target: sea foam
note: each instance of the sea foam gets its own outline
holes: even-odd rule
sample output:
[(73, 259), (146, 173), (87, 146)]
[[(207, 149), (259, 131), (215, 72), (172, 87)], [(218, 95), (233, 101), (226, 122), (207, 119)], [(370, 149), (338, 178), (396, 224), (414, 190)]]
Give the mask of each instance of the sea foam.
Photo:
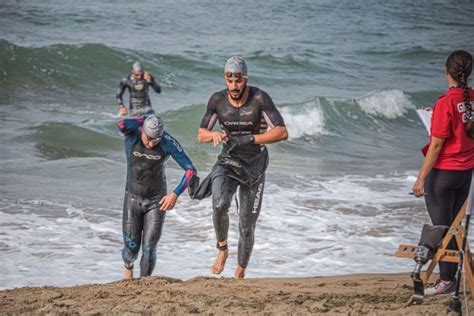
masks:
[(409, 96), (402, 91), (394, 89), (390, 89), (392, 90), (376, 91), (355, 100), (359, 105), (362, 111), (368, 114), (372, 115), (385, 117), (389, 119), (395, 119), (404, 115), (407, 113), (408, 109), (414, 109), (415, 107)]

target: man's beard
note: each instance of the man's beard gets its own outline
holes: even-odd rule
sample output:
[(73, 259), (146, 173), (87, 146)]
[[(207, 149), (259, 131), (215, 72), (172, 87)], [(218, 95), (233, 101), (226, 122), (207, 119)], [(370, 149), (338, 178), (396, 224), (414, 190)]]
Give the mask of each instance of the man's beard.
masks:
[[(237, 101), (241, 100), (246, 90), (247, 86), (246, 83), (242, 89), (243, 90), (239, 90), (237, 89), (231, 90), (227, 89), (228, 91), (228, 93), (231, 99)], [(232, 93), (239, 93), (235, 98)]]

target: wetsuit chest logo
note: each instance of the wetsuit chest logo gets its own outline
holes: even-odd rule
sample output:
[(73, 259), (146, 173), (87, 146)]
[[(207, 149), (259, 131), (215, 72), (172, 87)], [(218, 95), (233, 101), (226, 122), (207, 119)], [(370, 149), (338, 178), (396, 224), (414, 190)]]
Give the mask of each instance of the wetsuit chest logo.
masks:
[(253, 111), (252, 110), (248, 110), (246, 111), (244, 110), (240, 112), (240, 116), (245, 116), (254, 114), (253, 113)]
[(136, 91), (140, 91), (144, 89), (144, 85), (143, 83), (139, 83), (134, 85), (134, 88)]
[(249, 121), (226, 121), (225, 120), (224, 125), (229, 126), (234, 126), (238, 125), (247, 126), (253, 125), (253, 122)]
[(133, 151), (133, 155), (140, 158), (145, 158), (151, 160), (160, 160), (161, 158), (161, 156), (159, 155), (153, 155), (149, 154), (141, 153), (137, 151)]

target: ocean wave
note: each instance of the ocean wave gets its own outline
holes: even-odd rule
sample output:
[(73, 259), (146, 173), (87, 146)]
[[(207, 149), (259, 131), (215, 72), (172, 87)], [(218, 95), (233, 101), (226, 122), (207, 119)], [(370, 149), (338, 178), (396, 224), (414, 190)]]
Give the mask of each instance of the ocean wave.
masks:
[(35, 146), (40, 156), (49, 160), (64, 159), (78, 157), (104, 157), (112, 155), (121, 149), (122, 145), (117, 132), (117, 138), (95, 130), (90, 126), (85, 127), (67, 123), (51, 122), (47, 122), (33, 128), (33, 137), (35, 141)]
[(390, 119), (395, 119), (403, 116), (411, 109), (416, 109), (410, 97), (402, 91), (393, 89), (392, 90), (376, 91), (355, 100), (365, 114), (384, 117)]
[(356, 53), (362, 56), (382, 56), (388, 58), (395, 58), (408, 61), (411, 60), (420, 60), (444, 58), (446, 55), (448, 53), (434, 46), (430, 48), (425, 46), (416, 45), (412, 46), (403, 48), (395, 48), (389, 49), (385, 47), (376, 48), (372, 49), (365, 49), (356, 51)]
[(313, 101), (299, 106), (284, 106), (279, 109), (284, 118), (289, 134), (290, 139), (297, 139), (306, 136), (327, 135), (331, 134), (325, 129), (325, 122), (324, 113), (319, 102), (319, 98)]
[[(0, 39), (0, 53), (2, 64), (2, 70), (0, 74), (0, 80), (7, 89), (24, 87), (44, 89), (67, 88), (74, 90), (90, 90), (95, 92), (109, 89), (112, 84), (115, 90), (118, 80), (128, 73), (133, 62), (140, 60), (154, 75), (159, 77), (161, 83), (169, 87), (180, 87), (175, 82), (177, 77), (198, 77), (216, 71), (217, 67), (191, 55), (179, 55), (161, 54), (135, 50), (117, 48), (95, 43), (77, 44), (56, 44), (47, 46), (33, 47), (20, 46), (5, 40)], [(197, 73), (193, 76), (190, 76), (190, 72)], [(157, 70), (159, 68), (164, 71)]]
[(416, 108), (410, 97), (402, 91), (393, 89), (393, 90), (374, 91), (362, 97), (354, 99), (340, 99), (317, 97), (304, 103), (286, 105), (279, 108), (285, 120), (290, 135), (290, 139), (311, 138), (318, 138), (322, 136), (339, 136), (351, 134), (355, 132), (360, 133), (370, 133), (370, 125), (379, 128), (393, 128), (393, 124), (405, 124), (408, 122), (391, 122), (397, 119), (408, 116), (409, 112)]

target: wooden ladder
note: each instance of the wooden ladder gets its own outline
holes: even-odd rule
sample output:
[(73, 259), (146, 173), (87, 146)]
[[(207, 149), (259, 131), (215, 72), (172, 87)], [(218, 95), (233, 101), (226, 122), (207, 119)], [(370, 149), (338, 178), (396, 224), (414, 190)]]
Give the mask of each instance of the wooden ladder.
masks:
[[(458, 249), (462, 249), (462, 242), (465, 230), (462, 221), (465, 215), (468, 202), (468, 198), (466, 200), (442, 241), (440, 246), (436, 252), (427, 270), (422, 272), (421, 278), (424, 284), (426, 285), (434, 269), (439, 262), (444, 262), (459, 263), (460, 259), (459, 250), (454, 250), (446, 249), (451, 240), (454, 238)], [(466, 241), (463, 270), (464, 269), (466, 278), (470, 287), (471, 295), (474, 295), (474, 285), (472, 257), (468, 241)], [(396, 257), (409, 258), (415, 258), (415, 250), (416, 246), (410, 245), (400, 245), (395, 254)]]

